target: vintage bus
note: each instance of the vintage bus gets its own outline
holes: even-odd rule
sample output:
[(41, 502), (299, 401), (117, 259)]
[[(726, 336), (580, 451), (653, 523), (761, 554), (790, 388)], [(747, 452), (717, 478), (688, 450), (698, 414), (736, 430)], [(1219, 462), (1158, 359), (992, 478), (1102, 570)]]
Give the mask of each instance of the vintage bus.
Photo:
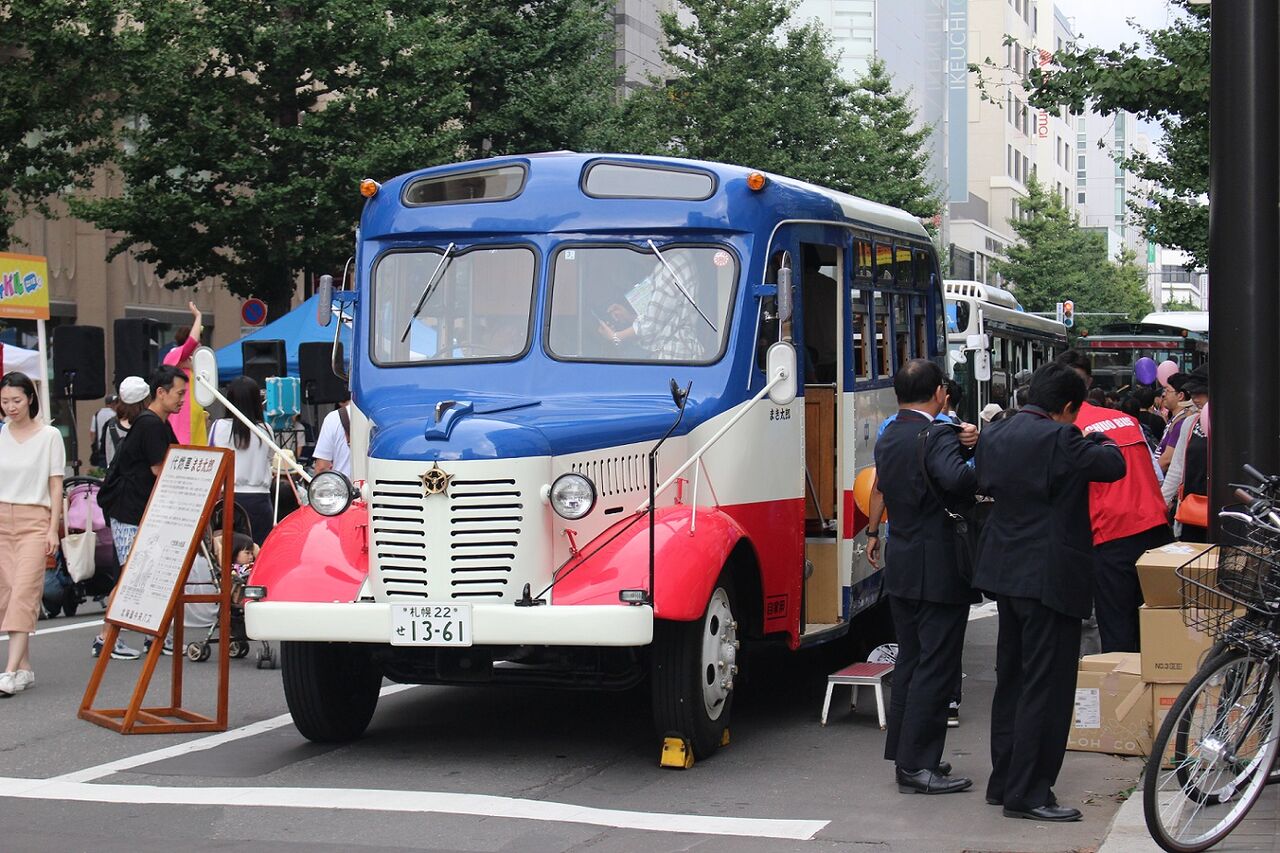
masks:
[(1075, 346), (1087, 353), (1092, 362), (1094, 384), (1105, 389), (1118, 389), (1132, 384), (1135, 364), (1140, 358), (1149, 357), (1158, 363), (1169, 360), (1176, 362), (1180, 371), (1187, 372), (1208, 360), (1208, 333), (1194, 331), (1179, 325), (1167, 325), (1144, 323), (1116, 323), (1106, 325), (1081, 336)]
[(268, 538), (250, 580), (245, 618), (252, 637), (280, 641), (286, 701), (300, 732), (318, 742), (356, 738), (371, 721), (383, 677), (403, 683), (521, 683), (623, 689), (649, 678), (655, 729), (693, 757), (707, 757), (727, 739), (741, 642), (771, 640), (793, 649), (850, 635), (850, 623), (880, 598), (880, 579), (863, 558), (865, 520), (852, 499), (855, 475), (870, 464), (877, 426), (896, 409), (891, 377), (911, 357), (944, 358), (944, 309), (939, 268), (927, 231), (905, 212), (783, 177), (709, 162), (561, 152), (441, 166), (362, 186), (368, 198), (360, 221), (353, 289), (322, 296), (322, 313), (336, 300), (353, 318), (351, 437), (353, 478), (324, 473), (310, 484), (310, 506), (286, 518)]
[[(961, 385), (963, 397), (959, 414), (965, 422), (979, 423), (978, 412), (992, 402), (1004, 409), (1011, 405), (1017, 376), (1033, 371), (1066, 349), (1068, 342), (1066, 326), (1054, 320), (1025, 312), (1015, 296), (1007, 290), (978, 282), (965, 280), (945, 280), (949, 359), (953, 378)], [(985, 369), (979, 370), (977, 362), (983, 351), (987, 352)], [(977, 375), (989, 373), (990, 379), (980, 380)]]

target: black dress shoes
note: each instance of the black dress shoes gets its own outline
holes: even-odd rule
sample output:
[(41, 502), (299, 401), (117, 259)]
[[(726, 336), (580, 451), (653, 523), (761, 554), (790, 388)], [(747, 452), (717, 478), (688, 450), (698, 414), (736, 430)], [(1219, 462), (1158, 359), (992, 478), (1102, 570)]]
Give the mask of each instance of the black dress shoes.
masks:
[(964, 791), (972, 787), (972, 780), (964, 777), (954, 777), (932, 770), (925, 769), (912, 771), (899, 768), (895, 770), (899, 793), (944, 794)]
[(1048, 822), (1071, 822), (1080, 820), (1082, 816), (1081, 812), (1077, 809), (1069, 807), (1063, 807), (1055, 804), (1020, 810), (1004, 807), (1003, 812), (1004, 817), (1027, 819)]

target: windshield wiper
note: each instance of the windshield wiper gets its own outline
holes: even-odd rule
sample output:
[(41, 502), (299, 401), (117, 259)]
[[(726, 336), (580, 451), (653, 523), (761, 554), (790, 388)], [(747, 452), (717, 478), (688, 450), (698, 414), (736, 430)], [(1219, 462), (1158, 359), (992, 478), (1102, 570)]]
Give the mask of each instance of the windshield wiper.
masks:
[(428, 280), (412, 314), (409, 318), (401, 337), (401, 344), (406, 341), (411, 330), (414, 322), (437, 285), (439, 280), (450, 261), (450, 255), (456, 245), (451, 242), (446, 248), (437, 266)]
[(677, 287), (702, 318), (717, 335), (719, 331), (714, 324), (702, 310), (688, 291), (679, 276), (671, 265), (665, 258), (652, 240), (648, 240), (647, 244), (672, 277)]

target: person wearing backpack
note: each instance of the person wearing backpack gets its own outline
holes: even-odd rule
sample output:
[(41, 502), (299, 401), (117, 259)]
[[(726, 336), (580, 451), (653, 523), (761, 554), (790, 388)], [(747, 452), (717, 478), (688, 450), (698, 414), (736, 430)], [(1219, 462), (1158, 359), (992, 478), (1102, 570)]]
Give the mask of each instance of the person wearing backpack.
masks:
[[(119, 563), (123, 569), (169, 447), (178, 442), (168, 418), (181, 409), (187, 392), (187, 380), (180, 368), (164, 364), (152, 373), (148, 383), (151, 401), (133, 422), (98, 493), (98, 502), (109, 518)], [(118, 642), (110, 655), (115, 659), (136, 659), (141, 653)], [(91, 654), (97, 658), (103, 649), (103, 639), (100, 634), (94, 641)]]
[(118, 452), (134, 421), (146, 408), (150, 391), (147, 382), (139, 376), (128, 376), (120, 383), (120, 392), (115, 405), (115, 416), (105, 423), (102, 432), (102, 448), (105, 461), (104, 467), (109, 468)]
[(108, 422), (116, 416), (117, 395), (108, 395), (105, 399), (104, 406), (97, 411), (91, 420), (89, 427), (90, 437), (90, 465), (96, 468), (105, 468), (109, 466), (109, 462), (106, 457), (103, 443), (105, 428)]

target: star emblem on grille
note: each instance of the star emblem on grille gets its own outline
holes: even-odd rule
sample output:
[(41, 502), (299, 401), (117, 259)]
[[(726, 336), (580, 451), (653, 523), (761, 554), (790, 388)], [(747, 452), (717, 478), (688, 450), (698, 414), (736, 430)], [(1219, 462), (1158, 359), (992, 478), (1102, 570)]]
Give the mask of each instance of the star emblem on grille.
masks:
[(420, 476), (424, 492), (426, 496), (445, 493), (453, 476), (445, 472), (436, 462), (433, 467)]

